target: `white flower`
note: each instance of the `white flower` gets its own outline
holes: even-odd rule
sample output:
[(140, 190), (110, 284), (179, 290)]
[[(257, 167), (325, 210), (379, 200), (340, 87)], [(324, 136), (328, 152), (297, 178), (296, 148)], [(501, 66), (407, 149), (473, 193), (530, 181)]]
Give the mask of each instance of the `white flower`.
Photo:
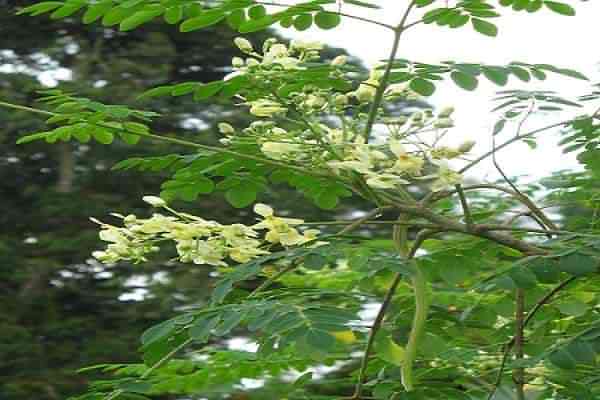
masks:
[(265, 204), (261, 203), (258, 203), (254, 205), (253, 209), (255, 213), (261, 216), (266, 217), (273, 216), (274, 212), (273, 208)]
[(292, 40), (291, 45), (290, 47), (295, 50), (304, 51), (317, 51), (321, 50), (325, 47), (322, 43), (315, 41)]
[(220, 133), (226, 135), (230, 135), (234, 133), (236, 131), (235, 130), (231, 124), (224, 122), (222, 122), (218, 124), (218, 128)]
[(306, 238), (302, 235), (294, 228), (291, 226), (302, 224), (304, 221), (300, 219), (278, 217), (274, 216), (273, 210), (270, 206), (259, 203), (254, 206), (254, 210), (257, 214), (263, 216), (264, 220), (254, 225), (253, 228), (258, 229), (267, 229), (268, 231), (264, 239), (272, 243), (280, 243), (285, 246), (291, 246), (301, 244), (305, 242)]
[(371, 172), (371, 166), (368, 162), (348, 160), (349, 161), (341, 161), (333, 160), (326, 163), (328, 166), (334, 170), (346, 170), (353, 171), (361, 173), (367, 173)]
[(257, 60), (253, 58), (248, 58), (246, 61), (246, 65), (249, 67), (254, 67), (260, 65), (260, 62)]
[(286, 70), (298, 69), (298, 65), (300, 61), (299, 59), (292, 57), (279, 57), (281, 58), (277, 58), (272, 62), (280, 65)]
[(277, 102), (265, 99), (261, 99), (250, 103), (251, 107), (250, 109), (250, 113), (256, 116), (261, 117), (271, 117), (276, 114), (283, 113), (287, 111), (287, 109)]
[(266, 142), (261, 145), (261, 151), (270, 158), (279, 160), (285, 158), (288, 156), (301, 151), (301, 146), (300, 144), (280, 142)]
[(251, 53), (253, 52), (253, 48), (251, 42), (246, 39), (242, 37), (238, 37), (234, 39), (234, 43), (242, 52), (247, 53)]
[(405, 173), (411, 175), (420, 175), (425, 161), (421, 158), (407, 153), (403, 145), (399, 142), (395, 140), (390, 140), (389, 145), (391, 151), (396, 155), (397, 159), (394, 164), (392, 168), (395, 172), (400, 173)]
[(456, 185), (461, 183), (463, 178), (462, 175), (455, 171), (453, 171), (445, 161), (436, 161), (435, 164), (438, 165), (437, 178), (432, 184), (431, 189), (433, 191), (440, 191), (445, 189)]
[(332, 60), (331, 63), (332, 66), (341, 66), (346, 64), (348, 59), (347, 56), (343, 55), (339, 55)]
[(367, 175), (366, 183), (371, 187), (381, 189), (391, 189), (395, 188), (398, 184), (408, 184), (409, 182), (401, 178), (397, 175), (393, 174), (381, 173), (383, 174), (371, 174)]
[(406, 94), (408, 89), (408, 83), (395, 83), (397, 84), (392, 84), (387, 87), (384, 93), (388, 96), (400, 96)]
[(264, 56), (269, 56), (275, 58), (285, 57), (289, 55), (287, 47), (283, 44), (272, 44), (274, 45), (270, 46), (268, 51), (266, 55)]
[(164, 200), (159, 197), (155, 196), (146, 196), (142, 197), (142, 200), (147, 203), (154, 207), (165, 207), (167, 204)]

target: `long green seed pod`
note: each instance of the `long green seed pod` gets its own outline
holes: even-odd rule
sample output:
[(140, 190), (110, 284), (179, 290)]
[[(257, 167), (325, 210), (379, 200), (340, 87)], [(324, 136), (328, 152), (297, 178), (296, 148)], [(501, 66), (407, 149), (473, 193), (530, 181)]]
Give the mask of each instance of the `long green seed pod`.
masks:
[(427, 282), (424, 274), (419, 265), (415, 261), (414, 265), (415, 269), (412, 279), (413, 288), (415, 299), (415, 312), (408, 342), (406, 346), (404, 360), (401, 367), (401, 375), (402, 383), (406, 391), (410, 391), (414, 390), (413, 373), (413, 364), (416, 357), (420, 340), (423, 334), (429, 307), (429, 302), (427, 288)]
[[(412, 279), (413, 288), (415, 300), (415, 312), (410, 333), (408, 342), (405, 349), (404, 360), (401, 366), (401, 377), (402, 383), (406, 391), (410, 391), (414, 390), (413, 375), (413, 365), (416, 357), (420, 339), (422, 337), (428, 313), (429, 303), (426, 278), (418, 264), (413, 259), (414, 273)], [(404, 258), (411, 259), (414, 255), (409, 251), (408, 240), (408, 225), (395, 225), (393, 233), (393, 237), (396, 249)], [(399, 222), (408, 222), (407, 216), (401, 215), (398, 219)]]

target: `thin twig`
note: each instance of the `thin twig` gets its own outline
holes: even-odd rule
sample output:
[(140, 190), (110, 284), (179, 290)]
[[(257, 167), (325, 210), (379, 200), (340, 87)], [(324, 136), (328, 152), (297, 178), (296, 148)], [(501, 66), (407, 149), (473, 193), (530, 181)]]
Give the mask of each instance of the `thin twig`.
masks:
[[(523, 345), (524, 343), (524, 318), (525, 294), (524, 289), (518, 288), (516, 291), (515, 306), (516, 304), (515, 315), (515, 335), (514, 339), (515, 357), (516, 362), (522, 361), (524, 357)], [(513, 377), (516, 387), (517, 400), (525, 400), (524, 385), (525, 384), (524, 377), (524, 368), (519, 365), (513, 372)]]
[(407, 19), (411, 11), (415, 5), (415, 0), (412, 0), (407, 7), (398, 26), (394, 30), (395, 32), (394, 39), (386, 67), (380, 80), (372, 103), (368, 115), (364, 133), (364, 137), (368, 141), (376, 118), (378, 110), (382, 102), (384, 93), (393, 65), (394, 60), (398, 51), (400, 40), (403, 33), (407, 28), (405, 25)]
[(466, 224), (468, 229), (472, 231), (473, 223), (472, 217), (471, 215), (466, 197), (462, 188), (460, 184), (457, 184), (455, 187), (459, 197), (463, 211)]
[[(550, 301), (556, 294), (567, 286), (572, 282), (578, 278), (574, 276), (567, 279), (562, 282), (549, 292), (536, 303), (527, 314), (527, 315), (522, 324), (524, 330), (532, 320), (536, 314), (542, 307), (544, 305), (550, 302)], [(498, 389), (501, 383), (505, 368), (512, 349), (515, 344), (515, 338), (512, 338), (509, 342), (504, 345), (503, 355), (499, 370), (494, 384), (492, 390), (488, 395), (487, 400), (491, 400)]]

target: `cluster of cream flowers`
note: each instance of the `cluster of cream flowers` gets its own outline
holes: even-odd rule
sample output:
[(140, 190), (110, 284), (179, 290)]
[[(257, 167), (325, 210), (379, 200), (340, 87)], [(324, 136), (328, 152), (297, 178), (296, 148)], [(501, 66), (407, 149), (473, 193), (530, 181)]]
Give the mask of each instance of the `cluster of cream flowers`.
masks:
[[(258, 256), (269, 254), (271, 245), (279, 244), (285, 247), (301, 245), (314, 241), (316, 245), (324, 243), (316, 241), (319, 231), (311, 229), (300, 232), (294, 227), (301, 224), (303, 220), (275, 216), (272, 208), (264, 204), (255, 204), (254, 211), (262, 218), (259, 222), (251, 226), (240, 224), (225, 225), (171, 209), (161, 198), (153, 196), (145, 196), (143, 200), (155, 207), (164, 209), (173, 214), (168, 216), (157, 213), (146, 219), (140, 219), (133, 215), (124, 216), (117, 214), (112, 214), (123, 220), (123, 227), (114, 226), (92, 219), (95, 223), (101, 224), (100, 239), (109, 243), (105, 250), (93, 252), (93, 256), (104, 263), (114, 263), (121, 260), (140, 262), (147, 261), (146, 255), (159, 251), (158, 244), (165, 241), (171, 241), (175, 243), (179, 261), (186, 263), (203, 264), (218, 266), (227, 266), (227, 259), (240, 263), (245, 263)], [(265, 235), (258, 235), (262, 231)]]
[[(232, 75), (251, 74), (261, 79), (269, 79), (274, 74), (278, 74), (282, 71), (297, 70), (304, 70), (306, 68), (301, 64), (319, 59), (321, 50), (325, 47), (322, 43), (310, 41), (292, 40), (288, 46), (272, 38), (266, 40), (263, 44), (261, 52), (256, 51), (251, 42), (244, 38), (238, 37), (233, 41), (241, 51), (248, 56), (247, 58), (235, 57), (231, 60), (234, 71)], [(250, 109), (250, 113), (258, 117), (267, 118), (286, 113), (288, 108), (275, 99), (257, 99), (245, 103)], [(294, 103), (306, 112), (321, 109), (329, 102), (325, 93), (311, 93), (295, 92)], [(333, 68), (343, 66), (347, 60), (346, 56), (340, 55), (330, 62)], [(336, 99), (337, 103), (347, 103), (347, 99), (342, 95)]]
[[(284, 100), (278, 97), (267, 97), (245, 102), (251, 113), (261, 119), (239, 132), (226, 122), (219, 123), (219, 129), (226, 137), (220, 141), (227, 146), (250, 138), (260, 146), (260, 151), (268, 158), (327, 170), (335, 175), (349, 177), (356, 173), (362, 175), (369, 186), (378, 189), (391, 189), (429, 179), (432, 191), (439, 191), (462, 182), (462, 176), (451, 168), (448, 161), (465, 156), (474, 146), (474, 141), (467, 141), (456, 147), (440, 145), (439, 141), (454, 124), (452, 117), (453, 107), (446, 108), (437, 113), (429, 109), (397, 117), (382, 119), (389, 132), (385, 142), (366, 140), (364, 136), (356, 133), (362, 129), (360, 120), (344, 124), (340, 127), (331, 127), (322, 123), (322, 115), (339, 115), (343, 121), (349, 109), (355, 108), (357, 113), (362, 106), (373, 102), (383, 74), (382, 70), (376, 67), (364, 81), (353, 91), (339, 92), (335, 90), (306, 86), (300, 90), (289, 93)], [(234, 42), (242, 52), (248, 55), (248, 59), (234, 58), (233, 63), (236, 73), (250, 74), (259, 79), (268, 79), (274, 71), (304, 69), (303, 63), (319, 58), (324, 45), (314, 42), (292, 41), (288, 47), (272, 38), (265, 41), (260, 54), (248, 40), (238, 37)], [(387, 86), (383, 92), (384, 100), (418, 100), (421, 96), (411, 90), (408, 83), (395, 83)], [(277, 126), (273, 119), (287, 114), (290, 108), (303, 116), (306, 129), (289, 131)], [(347, 61), (346, 56), (339, 56), (330, 62), (332, 77), (345, 77), (342, 67)], [(420, 135), (433, 132), (435, 137), (427, 143)]]

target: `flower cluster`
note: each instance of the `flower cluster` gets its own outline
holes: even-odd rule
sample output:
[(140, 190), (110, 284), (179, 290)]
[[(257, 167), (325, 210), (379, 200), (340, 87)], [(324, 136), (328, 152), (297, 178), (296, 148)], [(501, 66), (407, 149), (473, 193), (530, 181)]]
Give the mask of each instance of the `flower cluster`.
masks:
[[(226, 137), (220, 141), (229, 146), (252, 139), (266, 157), (325, 170), (337, 176), (346, 177), (361, 175), (371, 188), (389, 190), (426, 180), (432, 181), (430, 186), (435, 192), (461, 183), (463, 177), (451, 168), (448, 161), (465, 156), (474, 146), (474, 141), (467, 141), (456, 147), (441, 145), (440, 141), (454, 124), (451, 106), (436, 113), (429, 109), (389, 118), (377, 118), (389, 130), (384, 140), (367, 138), (363, 134), (366, 115), (363, 111), (374, 100), (384, 72), (377, 67), (353, 90), (341, 90), (306, 85), (283, 96), (266, 95), (250, 100), (244, 99), (252, 114), (260, 119), (239, 132), (225, 122), (219, 123), (219, 129)], [(236, 38), (235, 43), (242, 52), (248, 55), (248, 59), (235, 58), (233, 64), (237, 73), (249, 74), (257, 81), (274, 81), (272, 72), (306, 69), (306, 62), (319, 58), (323, 45), (312, 42), (292, 41), (288, 47), (272, 38), (265, 41), (260, 54), (245, 38)], [(384, 101), (394, 101), (400, 99), (406, 101), (417, 100), (421, 97), (409, 88), (408, 83), (395, 83), (387, 86), (382, 92)], [(343, 67), (347, 61), (346, 56), (338, 56), (330, 62), (331, 77), (344, 79)], [(299, 128), (281, 127), (274, 121), (284, 116), (287, 121), (293, 121), (297, 115), (296, 124)], [(426, 134), (435, 136), (428, 141), (422, 137)]]
[(122, 228), (91, 219), (101, 225), (100, 239), (109, 243), (104, 251), (95, 251), (92, 256), (105, 263), (114, 263), (121, 260), (140, 262), (147, 261), (146, 255), (159, 251), (158, 243), (171, 241), (175, 243), (179, 261), (187, 263), (227, 266), (227, 259), (240, 263), (245, 263), (256, 257), (270, 253), (271, 246), (278, 244), (286, 247), (306, 244), (314, 241), (317, 245), (318, 230), (310, 229), (300, 233), (296, 227), (304, 222), (299, 219), (276, 217), (272, 208), (264, 204), (255, 204), (254, 211), (262, 218), (259, 222), (251, 226), (240, 224), (225, 225), (171, 209), (162, 199), (154, 196), (145, 196), (143, 200), (155, 207), (164, 209), (173, 214), (167, 216), (157, 213), (146, 219), (140, 219), (133, 215), (124, 216), (117, 214), (112, 214), (124, 221)]

